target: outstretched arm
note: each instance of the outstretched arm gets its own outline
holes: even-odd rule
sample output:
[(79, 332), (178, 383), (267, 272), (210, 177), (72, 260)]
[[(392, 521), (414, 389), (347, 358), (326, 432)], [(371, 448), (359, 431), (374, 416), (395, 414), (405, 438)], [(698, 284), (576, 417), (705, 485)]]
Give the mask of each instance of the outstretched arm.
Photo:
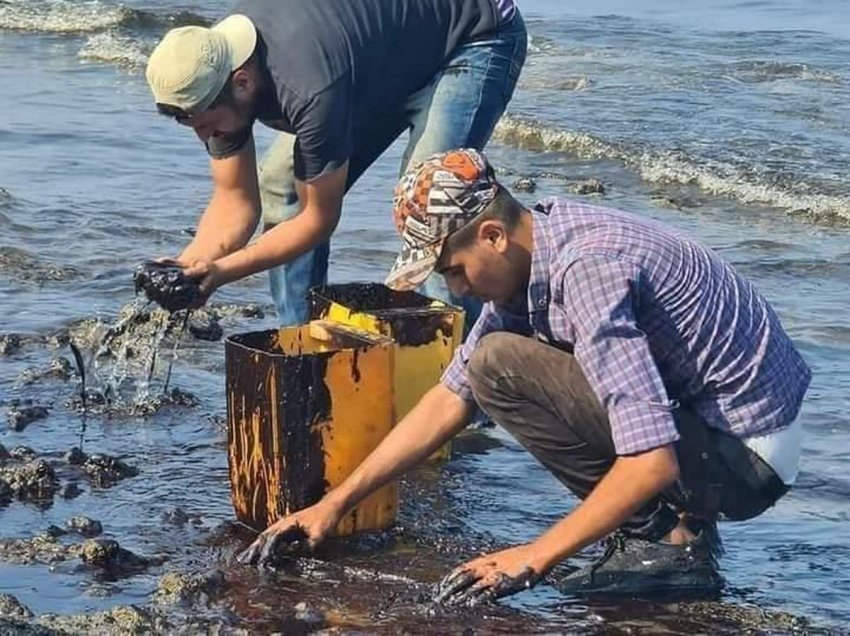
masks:
[(217, 260), (186, 271), (187, 276), (202, 278), (201, 289), (208, 294), (225, 284), (291, 261), (328, 240), (336, 227), (339, 220), (347, 176), (347, 164), (310, 182), (298, 182), (298, 197), (302, 204), (301, 211), (294, 217), (275, 226), (252, 243)]
[(293, 529), (298, 525), (306, 534), (312, 547), (330, 535), (343, 515), (374, 491), (425, 459), (466, 425), (471, 417), (473, 406), (439, 383), (427, 393), (402, 421), (398, 423), (381, 443), (345, 481), (316, 504), (281, 519), (264, 531), (260, 536), (239, 558), (241, 562), (252, 563), (264, 562), (272, 557), (277, 544), (292, 534)]
[(584, 547), (600, 539), (623, 524), (645, 503), (675, 481), (678, 475), (678, 465), (674, 446), (670, 444), (637, 455), (619, 457), (610, 470), (586, 499), (572, 512), (531, 543), (521, 545), (477, 558), (456, 568), (441, 584), (439, 600), (451, 602), (474, 602), (508, 595), (529, 587), (561, 561), (573, 555)]

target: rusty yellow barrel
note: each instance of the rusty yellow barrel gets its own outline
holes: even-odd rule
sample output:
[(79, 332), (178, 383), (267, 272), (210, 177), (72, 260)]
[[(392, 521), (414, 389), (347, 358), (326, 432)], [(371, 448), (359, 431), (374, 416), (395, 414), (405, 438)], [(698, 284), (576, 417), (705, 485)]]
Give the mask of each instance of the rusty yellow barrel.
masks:
[[(380, 284), (370, 283), (350, 283), (313, 288), (310, 294), (310, 318), (333, 321), (392, 338), (396, 346), (394, 385), (396, 417), (400, 420), (439, 379), (451, 360), (462, 339), (464, 315), (462, 309), (411, 291), (399, 292)], [(436, 456), (446, 458), (450, 450), (447, 444)]]
[[(239, 520), (261, 530), (282, 516), (311, 505), (344, 480), (380, 442), (394, 425), (393, 369), (394, 346), (388, 337), (318, 320), (305, 326), (239, 334), (226, 339), (226, 380), (228, 423), (228, 457), (233, 505)], [(358, 531), (388, 528), (394, 520), (398, 505), (397, 484), (389, 484), (369, 497), (341, 521), (336, 531), (342, 535)]]

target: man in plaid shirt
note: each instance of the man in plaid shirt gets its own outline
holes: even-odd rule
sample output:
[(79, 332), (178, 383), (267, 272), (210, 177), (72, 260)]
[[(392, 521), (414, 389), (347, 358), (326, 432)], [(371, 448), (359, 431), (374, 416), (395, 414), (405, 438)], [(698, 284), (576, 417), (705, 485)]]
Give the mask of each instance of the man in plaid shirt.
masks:
[(619, 211), (558, 199), (545, 199), (529, 210), (523, 207), (496, 180), (487, 160), (474, 149), (439, 154), (404, 174), (396, 190), (395, 215), (405, 243), (387, 282), (396, 289), (412, 289), (433, 271), (443, 274), (452, 292), (482, 298), (486, 307), (437, 387), (433, 388), (349, 479), (314, 506), (274, 523), (243, 555), (250, 562), (270, 555), (284, 530), (301, 524), (314, 545), (328, 534), (342, 514), (382, 484), (423, 459), (466, 425), (478, 407), (505, 428), (583, 502), (535, 541), (475, 559), (455, 569), (437, 591), (441, 600), (478, 602), (529, 587), (562, 560), (611, 533), (607, 549), (599, 561), (561, 581), (568, 591), (649, 592), (671, 589), (717, 590), (721, 583), (714, 557), (715, 518), (750, 519), (772, 506), (796, 478), (802, 431), (797, 417), (811, 374), (769, 305), (748, 282), (708, 248), (657, 223)]

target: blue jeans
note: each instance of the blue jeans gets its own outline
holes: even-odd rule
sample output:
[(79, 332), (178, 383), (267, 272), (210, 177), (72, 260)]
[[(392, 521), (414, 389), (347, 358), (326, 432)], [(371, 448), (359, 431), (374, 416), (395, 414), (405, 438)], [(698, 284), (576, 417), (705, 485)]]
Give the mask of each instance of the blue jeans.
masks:
[[(492, 33), (461, 45), (429, 84), (410, 96), (398, 109), (395, 116), (377, 118), (355, 130), (355, 150), (349, 161), (347, 190), (365, 171), (405, 129), (410, 131), (409, 141), (403, 157), (400, 172), (435, 153), (462, 147), (482, 149), (487, 142), (512, 95), (526, 55), (527, 35), (522, 17), (517, 10), (515, 17)], [(307, 294), (310, 288), (327, 282), (329, 243), (325, 243), (291, 262), (269, 270), (270, 286), (281, 326), (301, 324), (308, 319)], [(294, 136), (281, 132), (264, 157), (258, 170), (264, 224), (267, 228), (296, 215), (300, 210), (295, 188), (293, 169)], [(441, 277), (432, 274), (423, 286), (425, 294), (465, 308), (467, 329), (472, 325), (480, 312), (480, 302), (472, 298), (460, 298), (449, 293)]]

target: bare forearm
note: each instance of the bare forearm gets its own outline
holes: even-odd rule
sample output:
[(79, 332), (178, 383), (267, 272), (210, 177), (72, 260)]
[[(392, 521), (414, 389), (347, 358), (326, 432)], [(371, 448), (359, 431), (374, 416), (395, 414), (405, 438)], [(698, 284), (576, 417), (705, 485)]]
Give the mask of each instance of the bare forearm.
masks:
[(467, 424), (472, 413), (472, 407), (439, 383), (427, 393), (417, 405), (390, 433), (356, 470), (337, 488), (328, 495), (329, 499), (343, 513), (358, 504), (362, 499), (425, 459), (463, 428)]
[(279, 224), (259, 237), (256, 241), (220, 259), (217, 263), (222, 275), (222, 284), (228, 283), (282, 264), (290, 262), (329, 239), (335, 226), (326, 222), (323, 214), (311, 214), (305, 211), (293, 218)]
[(564, 559), (574, 554), (584, 547), (600, 539), (622, 525), (646, 502), (655, 496), (676, 479), (678, 472), (675, 454), (670, 445), (633, 457), (619, 458), (608, 473), (585, 500), (576, 509), (533, 542), (532, 547), (535, 562), (530, 564), (537, 572), (545, 572)]
[(251, 201), (236, 195), (224, 193), (218, 193), (213, 195), (207, 208), (199, 221), (195, 237), (179, 257), (181, 261), (190, 263), (196, 260), (214, 261), (234, 252), (247, 244), (257, 227), (259, 215), (257, 209)]

